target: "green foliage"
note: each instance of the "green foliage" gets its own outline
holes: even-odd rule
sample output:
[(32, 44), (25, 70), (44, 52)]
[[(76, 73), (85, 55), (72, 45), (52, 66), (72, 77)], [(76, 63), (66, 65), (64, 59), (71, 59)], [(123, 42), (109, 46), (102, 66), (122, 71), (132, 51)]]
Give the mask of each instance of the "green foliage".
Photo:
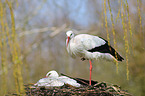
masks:
[[(7, 1), (3, 3), (1, 0), (0, 3), (1, 11), (0, 9), (1, 15), (1, 35), (0, 44), (1, 60), (2, 76), (3, 83), (1, 89), (2, 87), (1, 91), (2, 89), (1, 95), (3, 95), (7, 93), (7, 80), (6, 76), (7, 78), (8, 69), (7, 65), (8, 65), (7, 63), (9, 62), (7, 56), (8, 54), (11, 55), (11, 60), (10, 62), (12, 62), (13, 74), (15, 81), (15, 90), (17, 94), (24, 93), (23, 79), (22, 77), (21, 70), (22, 72), (21, 67), (22, 62), (21, 62), (19, 50), (20, 50), (18, 46), (19, 46), (18, 42), (17, 41), (17, 36), (15, 28), (15, 23), (13, 10), (12, 6), (12, 2), (5, 0)], [(7, 16), (7, 13), (5, 12), (6, 6), (3, 5), (8, 5), (8, 7), (10, 11), (11, 20), (11, 24), (10, 27), (8, 27), (7, 20), (4, 16)], [(8, 46), (10, 46), (10, 53), (8, 53)], [(8, 37), (8, 45), (7, 47), (7, 42), (6, 40)], [(10, 29), (11, 31), (8, 30)]]

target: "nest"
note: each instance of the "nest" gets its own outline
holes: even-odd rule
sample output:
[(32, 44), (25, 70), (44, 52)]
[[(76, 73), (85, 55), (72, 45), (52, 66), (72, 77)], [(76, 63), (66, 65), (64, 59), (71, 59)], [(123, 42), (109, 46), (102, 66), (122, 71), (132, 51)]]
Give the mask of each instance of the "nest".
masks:
[(121, 86), (110, 84), (108, 84), (104, 82), (93, 81), (92, 79), (92, 84), (93, 85), (89, 86), (89, 81), (84, 79), (78, 78), (73, 78), (69, 76), (70, 78), (74, 79), (83, 86), (79, 87), (75, 87), (65, 84), (64, 86), (58, 87), (51, 87), (47, 88), (43, 87), (32, 87), (33, 85), (31, 84), (25, 85), (26, 95), (31, 96), (33, 95), (38, 96), (50, 96), (48, 95), (53, 96), (53, 95), (56, 96), (60, 96), (64, 95), (68, 96), (75, 95), (96, 96), (117, 96), (115, 95), (120, 96), (120, 95), (123, 96), (133, 96), (126, 91), (128, 90), (123, 90), (119, 87)]

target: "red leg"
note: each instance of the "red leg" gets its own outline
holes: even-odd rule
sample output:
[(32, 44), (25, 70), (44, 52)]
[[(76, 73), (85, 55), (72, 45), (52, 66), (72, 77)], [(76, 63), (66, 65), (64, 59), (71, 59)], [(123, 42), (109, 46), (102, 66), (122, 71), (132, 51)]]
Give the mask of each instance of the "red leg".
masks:
[(91, 60), (89, 60), (90, 66), (90, 76), (89, 85), (91, 85), (91, 76), (92, 68), (92, 64)]

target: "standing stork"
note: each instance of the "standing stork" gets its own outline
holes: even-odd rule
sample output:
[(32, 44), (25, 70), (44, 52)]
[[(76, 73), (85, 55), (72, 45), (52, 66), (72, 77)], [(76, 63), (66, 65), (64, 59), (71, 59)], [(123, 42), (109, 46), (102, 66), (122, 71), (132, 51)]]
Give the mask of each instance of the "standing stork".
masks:
[(108, 41), (100, 37), (87, 34), (80, 34), (75, 36), (74, 32), (72, 31), (67, 31), (66, 34), (67, 35), (66, 46), (68, 52), (71, 56), (75, 58), (77, 56), (81, 58), (81, 60), (87, 60), (85, 59), (89, 60), (90, 66), (90, 76), (89, 83), (91, 86), (91, 80), (92, 64), (92, 60), (97, 59), (104, 58), (102, 59), (111, 60), (120, 61), (124, 60), (123, 57), (122, 57), (116, 52), (114, 48), (111, 47), (108, 43)]

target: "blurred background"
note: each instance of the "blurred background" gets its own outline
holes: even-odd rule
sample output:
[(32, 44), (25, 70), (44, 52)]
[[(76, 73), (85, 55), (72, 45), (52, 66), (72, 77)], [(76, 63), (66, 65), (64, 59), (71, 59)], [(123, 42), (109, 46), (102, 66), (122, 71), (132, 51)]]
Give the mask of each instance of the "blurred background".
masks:
[(0, 0), (0, 85), (1, 87), (0, 91), (0, 95), (12, 93), (24, 94), (24, 88), (23, 84), (36, 83), (39, 79), (44, 77), (47, 72), (51, 70), (55, 70), (59, 73), (63, 73), (73, 77), (77, 77), (87, 79), (89, 79), (89, 61), (81, 61), (80, 58), (72, 59), (69, 55), (66, 50), (65, 42), (66, 36), (65, 32), (72, 29), (77, 33), (75, 34), (86, 33), (99, 36), (109, 41), (109, 42), (125, 59), (124, 61), (117, 64), (103, 60), (99, 60), (93, 61), (92, 80), (102, 82), (107, 82), (113, 84), (120, 85), (122, 89), (126, 90), (134, 95), (141, 96), (145, 95), (145, 40), (145, 35), (144, 31), (145, 21), (145, 2), (144, 0)]

